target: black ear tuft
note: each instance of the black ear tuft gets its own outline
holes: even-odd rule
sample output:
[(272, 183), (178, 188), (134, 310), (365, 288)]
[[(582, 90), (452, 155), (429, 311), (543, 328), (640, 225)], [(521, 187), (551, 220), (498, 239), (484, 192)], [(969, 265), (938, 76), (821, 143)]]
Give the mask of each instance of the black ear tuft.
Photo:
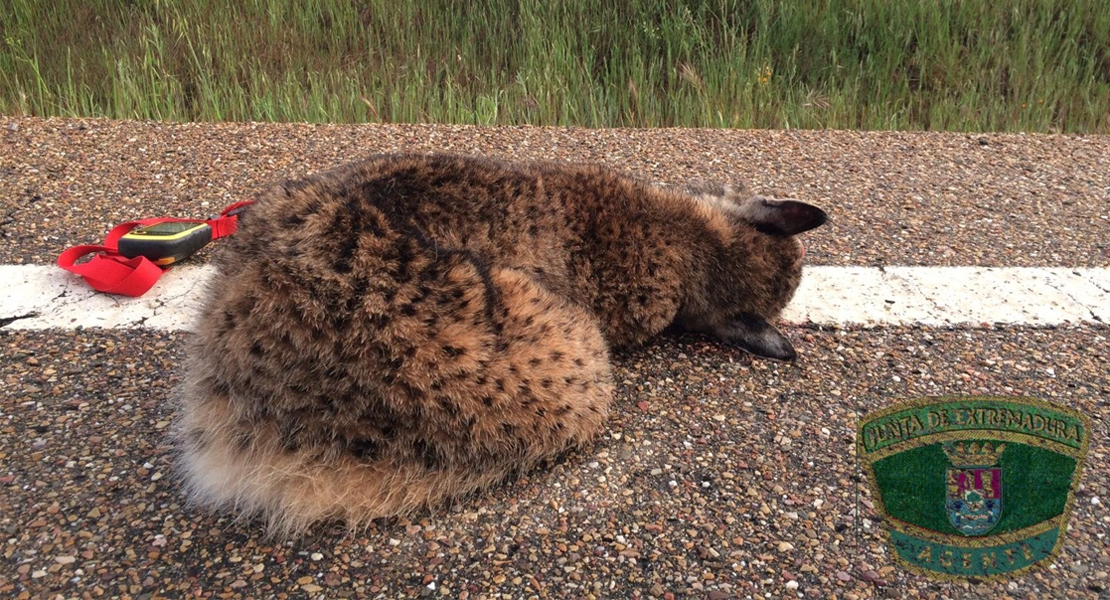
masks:
[(722, 340), (757, 356), (792, 362), (797, 356), (791, 342), (774, 327), (758, 316), (747, 313), (743, 313), (733, 319), (717, 332)]
[(771, 199), (761, 196), (757, 196), (750, 199), (740, 207), (740, 216), (764, 233), (782, 236), (792, 236), (819, 227), (828, 221), (827, 213), (817, 207), (794, 199)]

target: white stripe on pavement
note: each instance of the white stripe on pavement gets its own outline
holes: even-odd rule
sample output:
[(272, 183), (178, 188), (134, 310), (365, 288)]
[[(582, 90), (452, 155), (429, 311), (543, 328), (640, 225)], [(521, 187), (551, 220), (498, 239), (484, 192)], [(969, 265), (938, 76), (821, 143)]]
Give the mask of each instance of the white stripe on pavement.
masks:
[[(799, 290), (782, 318), (787, 322), (864, 326), (909, 325), (977, 327), (986, 324), (1043, 326), (1070, 323), (1110, 323), (1110, 268), (867, 267), (808, 266)], [(80, 278), (53, 266), (0, 265), (0, 279), (8, 290), (0, 300), (0, 326), (6, 329), (147, 328), (162, 330), (189, 330), (213, 268), (208, 266), (183, 266), (166, 273), (148, 294), (138, 299), (95, 293)]]
[(0, 280), (8, 291), (0, 300), (0, 324), (8, 322), (4, 329), (48, 329), (145, 327), (162, 330), (184, 330), (190, 328), (205, 289), (204, 284), (216, 270), (207, 266), (179, 267), (164, 273), (155, 286), (142, 297), (132, 298), (95, 292), (80, 277), (53, 266), (0, 265)]
[(804, 271), (803, 281), (784, 315), (784, 320), (799, 323), (880, 325), (975, 326), (994, 323), (1041, 326), (1068, 323), (1110, 322), (1110, 269), (1101, 268), (865, 267), (811, 267)]

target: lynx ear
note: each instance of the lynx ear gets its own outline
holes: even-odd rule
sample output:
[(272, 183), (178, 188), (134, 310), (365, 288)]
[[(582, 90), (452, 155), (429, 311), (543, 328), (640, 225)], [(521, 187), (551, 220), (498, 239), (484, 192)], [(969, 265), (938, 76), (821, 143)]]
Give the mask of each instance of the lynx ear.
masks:
[(819, 208), (794, 199), (772, 199), (761, 196), (754, 196), (739, 206), (739, 216), (750, 223), (763, 233), (782, 236), (790, 236), (819, 227), (827, 221), (827, 214)]
[(718, 330), (718, 334), (725, 342), (738, 347), (757, 356), (792, 362), (797, 356), (791, 342), (774, 327), (758, 316), (747, 313), (742, 313)]

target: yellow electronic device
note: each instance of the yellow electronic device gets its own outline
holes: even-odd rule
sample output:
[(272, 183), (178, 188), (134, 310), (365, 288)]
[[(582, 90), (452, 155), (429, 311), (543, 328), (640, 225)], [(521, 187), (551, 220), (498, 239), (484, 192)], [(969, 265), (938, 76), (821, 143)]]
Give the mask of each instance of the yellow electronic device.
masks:
[(118, 249), (120, 254), (128, 258), (143, 256), (160, 266), (166, 266), (184, 259), (193, 254), (212, 241), (212, 227), (205, 222), (162, 222), (135, 228), (123, 235), (118, 241)]

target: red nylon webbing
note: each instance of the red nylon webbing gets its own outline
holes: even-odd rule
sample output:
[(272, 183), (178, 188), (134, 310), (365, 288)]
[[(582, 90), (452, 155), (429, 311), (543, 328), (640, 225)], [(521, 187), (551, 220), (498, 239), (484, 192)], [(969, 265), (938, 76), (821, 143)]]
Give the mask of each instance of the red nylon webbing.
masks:
[[(149, 218), (122, 223), (111, 230), (102, 245), (79, 245), (66, 250), (57, 258), (57, 266), (79, 275), (94, 289), (101, 292), (136, 297), (141, 296), (153, 286), (165, 270), (144, 257), (126, 258), (118, 253), (118, 240), (132, 228), (166, 222), (183, 222), (206, 223), (211, 227), (213, 240), (231, 235), (236, 231), (238, 217), (237, 210), (253, 203), (253, 201), (242, 201), (228, 206), (217, 216), (212, 219)], [(87, 262), (76, 264), (79, 259), (91, 253), (98, 253)]]

